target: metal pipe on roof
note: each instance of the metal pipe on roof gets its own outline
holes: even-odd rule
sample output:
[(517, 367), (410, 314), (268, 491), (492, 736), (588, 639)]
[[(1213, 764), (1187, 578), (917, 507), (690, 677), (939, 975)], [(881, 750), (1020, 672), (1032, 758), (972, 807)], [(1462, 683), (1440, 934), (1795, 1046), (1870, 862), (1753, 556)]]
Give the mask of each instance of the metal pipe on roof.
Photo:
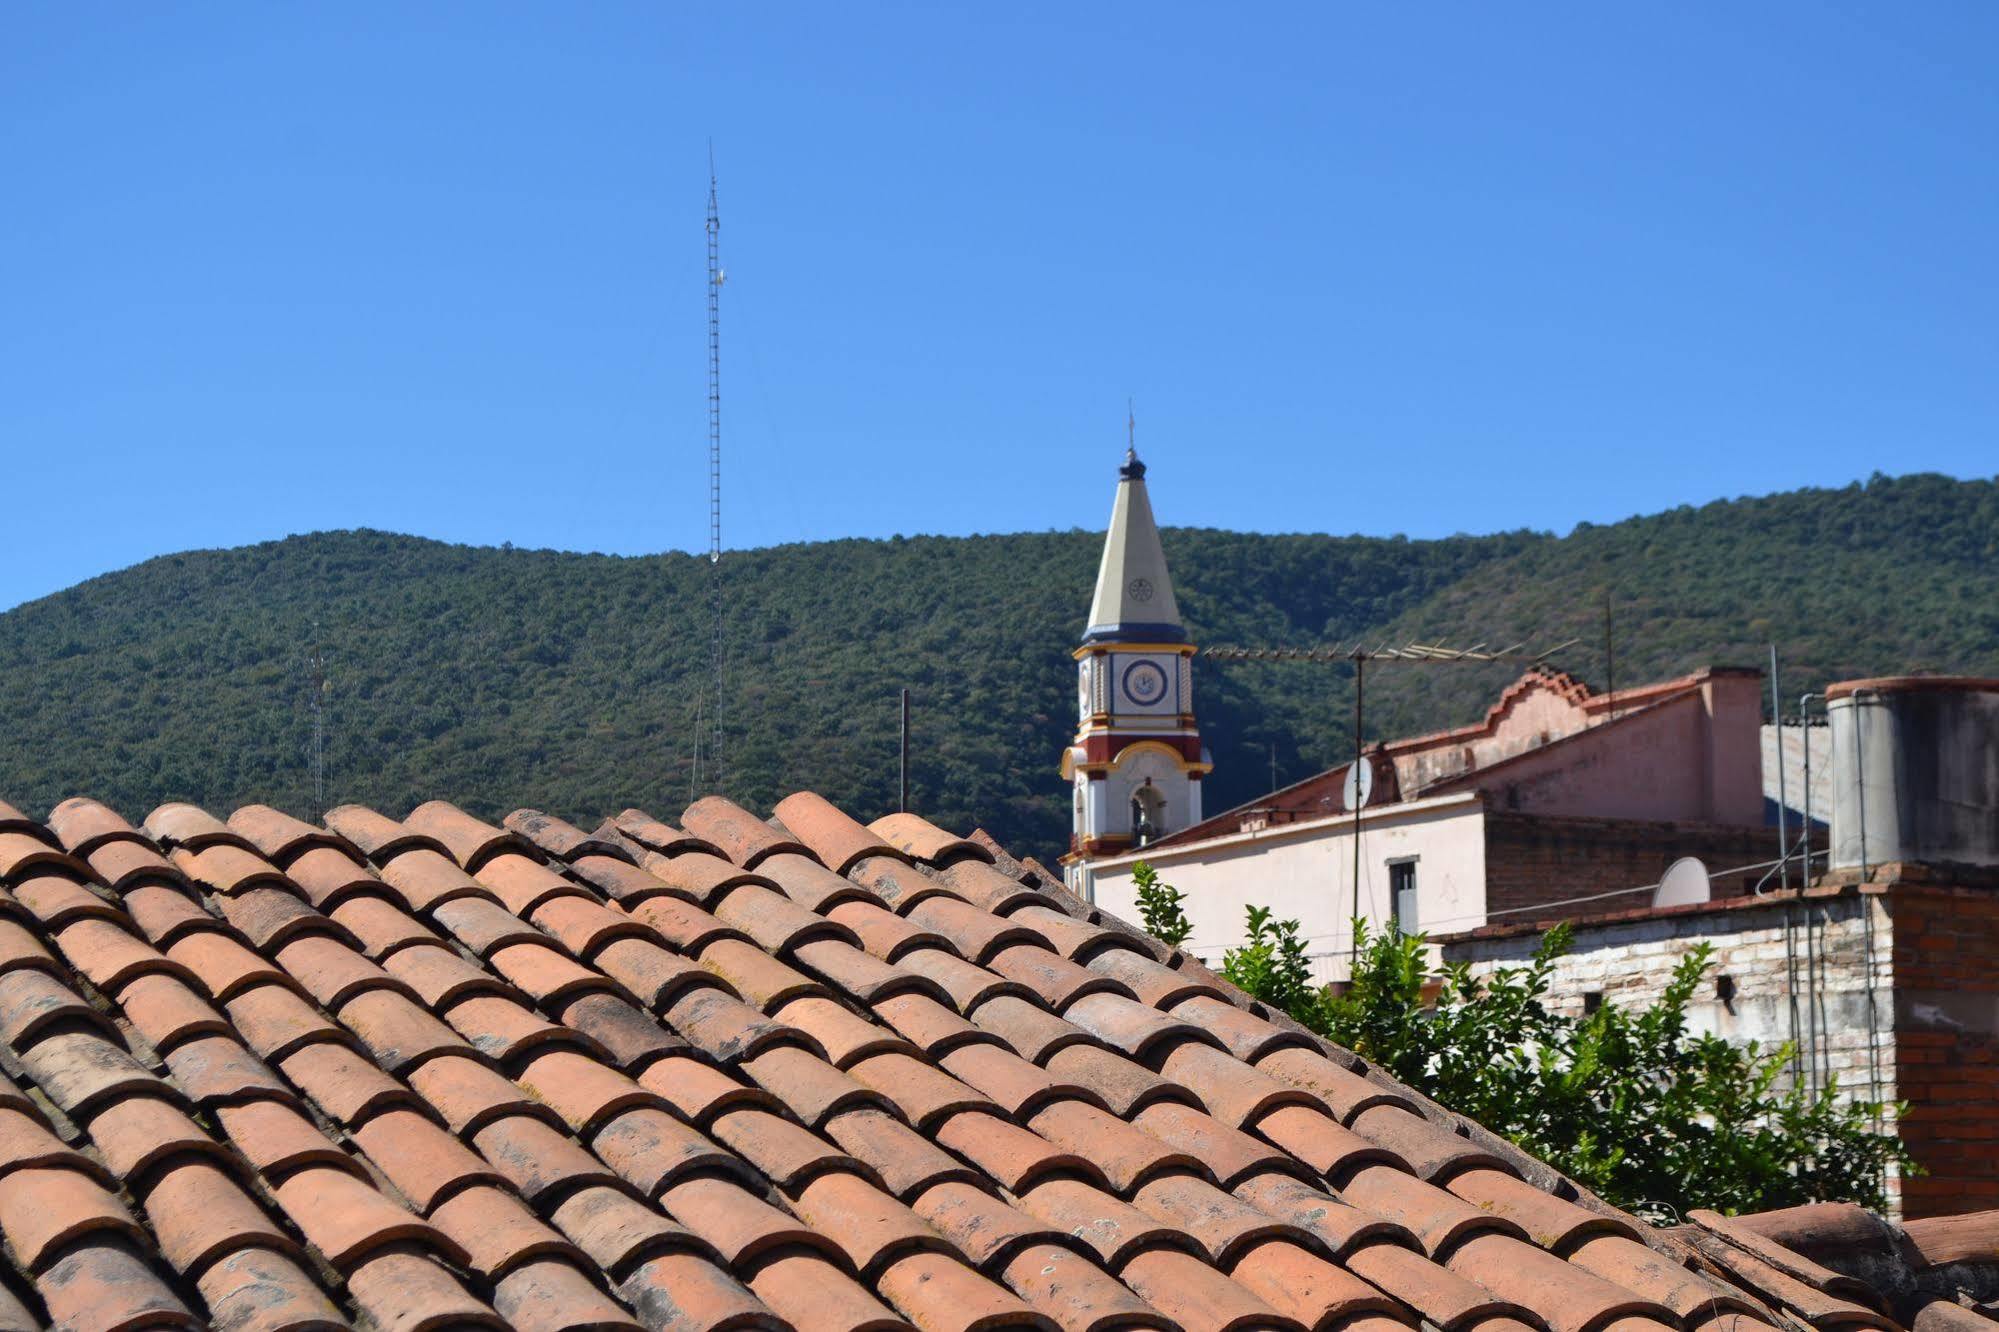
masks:
[(1776, 731), (1776, 749), (1779, 783), (1779, 800), (1777, 814), (1780, 855), (1780, 886), (1785, 892), (1789, 891), (1789, 869), (1790, 849), (1787, 820), (1786, 757), (1783, 747), (1784, 739), (1777, 649), (1774, 643), (1769, 647), (1770, 665), (1770, 684), (1772, 715)]

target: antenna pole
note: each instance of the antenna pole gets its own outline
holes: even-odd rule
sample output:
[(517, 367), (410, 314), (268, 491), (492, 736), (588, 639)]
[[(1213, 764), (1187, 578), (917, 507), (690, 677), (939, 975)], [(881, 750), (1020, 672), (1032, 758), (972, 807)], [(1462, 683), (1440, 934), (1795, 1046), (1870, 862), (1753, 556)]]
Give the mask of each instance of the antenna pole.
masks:
[(323, 818), (325, 810), (324, 789), (324, 744), (325, 718), (324, 701), (327, 685), (325, 652), (318, 642), (318, 625), (314, 624), (315, 645), (307, 661), (309, 678), (309, 705), (312, 721), (311, 757), (313, 781), (313, 801), (315, 818)]
[(1609, 698), (1610, 720), (1615, 721), (1617, 714), (1617, 704), (1615, 686), (1615, 667), (1612, 605), (1610, 587), (1606, 584), (1604, 594), (1603, 610), (1606, 671), (1606, 692)]
[(706, 225), (707, 257), (709, 470), (709, 559), (712, 564), (719, 561), (721, 550), (721, 425), (719, 299), (723, 278), (719, 257), (719, 211), (717, 182), (711, 141), (710, 146), (710, 190)]
[[(719, 791), (723, 774), (721, 733), (726, 670), (724, 642), (724, 602), (718, 566), (722, 551), (721, 468), (722, 451), (719, 296), (725, 277), (719, 258), (719, 208), (712, 140), (709, 145), (710, 187), (706, 225), (707, 271), (708, 373), (709, 587), (712, 617), (712, 699), (706, 720), (708, 781)], [(701, 766), (697, 757), (697, 782)]]
[(904, 686), (900, 693), (900, 711), (901, 717), (898, 813), (908, 811), (909, 793), (910, 706), (910, 690)]
[(1365, 655), (1354, 656), (1355, 676), (1354, 745), (1352, 815), (1353, 862), (1352, 909), (1350, 917), (1350, 963), (1348, 980), (1351, 985), (1357, 971), (1360, 906), (1362, 782), (1361, 769)]

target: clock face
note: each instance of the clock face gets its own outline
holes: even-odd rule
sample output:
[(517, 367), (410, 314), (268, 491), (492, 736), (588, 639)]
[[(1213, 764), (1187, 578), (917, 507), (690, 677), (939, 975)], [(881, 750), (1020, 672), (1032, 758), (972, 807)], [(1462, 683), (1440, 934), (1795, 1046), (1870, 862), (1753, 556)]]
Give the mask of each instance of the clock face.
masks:
[(1132, 600), (1141, 603), (1148, 602), (1154, 597), (1154, 587), (1149, 579), (1139, 577), (1131, 580), (1127, 588), (1128, 594)]
[(1164, 671), (1155, 662), (1140, 660), (1126, 668), (1121, 681), (1123, 692), (1130, 701), (1140, 706), (1150, 706), (1158, 703), (1165, 697), (1168, 687), (1168, 680)]

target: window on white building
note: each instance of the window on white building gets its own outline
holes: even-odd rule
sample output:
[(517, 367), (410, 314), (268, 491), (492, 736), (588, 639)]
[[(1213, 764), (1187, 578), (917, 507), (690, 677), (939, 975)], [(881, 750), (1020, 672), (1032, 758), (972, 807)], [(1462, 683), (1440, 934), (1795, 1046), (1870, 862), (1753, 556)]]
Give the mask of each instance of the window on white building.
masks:
[(1414, 859), (1392, 862), (1388, 865), (1392, 907), (1396, 923), (1404, 933), (1416, 933), (1419, 928), (1419, 911), (1417, 897), (1417, 865)]

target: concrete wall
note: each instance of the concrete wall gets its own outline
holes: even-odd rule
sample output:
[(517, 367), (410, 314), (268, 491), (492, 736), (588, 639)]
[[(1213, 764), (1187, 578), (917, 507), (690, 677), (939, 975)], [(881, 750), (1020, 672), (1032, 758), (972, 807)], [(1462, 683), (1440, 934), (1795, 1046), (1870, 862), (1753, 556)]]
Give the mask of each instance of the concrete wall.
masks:
[[(1346, 978), (1353, 904), (1353, 849), (1351, 816), (1338, 816), (1207, 840), (1182, 849), (1170, 846), (1082, 865), (1078, 892), (1127, 920), (1140, 920), (1130, 868), (1143, 859), (1186, 895), (1185, 910), (1194, 930), (1188, 949), (1210, 964), (1218, 964), (1223, 951), (1243, 942), (1246, 906), (1268, 906), (1279, 919), (1300, 919), (1318, 980), (1332, 981)], [(1465, 794), (1362, 811), (1361, 916), (1379, 929), (1391, 913), (1388, 865), (1414, 856), (1421, 927), (1428, 933), (1466, 928), (1485, 919), (1484, 813), (1475, 795)]]
[[(1815, 824), (1830, 824), (1833, 786), (1831, 731), (1825, 726), (1800, 727), (1786, 724), (1779, 751), (1777, 727), (1766, 724), (1760, 727), (1763, 789), (1766, 811), (1782, 800), (1787, 803), (1791, 825), (1796, 828), (1808, 809)], [(1811, 780), (1809, 805), (1806, 797), (1805, 780), (1808, 747)]]

